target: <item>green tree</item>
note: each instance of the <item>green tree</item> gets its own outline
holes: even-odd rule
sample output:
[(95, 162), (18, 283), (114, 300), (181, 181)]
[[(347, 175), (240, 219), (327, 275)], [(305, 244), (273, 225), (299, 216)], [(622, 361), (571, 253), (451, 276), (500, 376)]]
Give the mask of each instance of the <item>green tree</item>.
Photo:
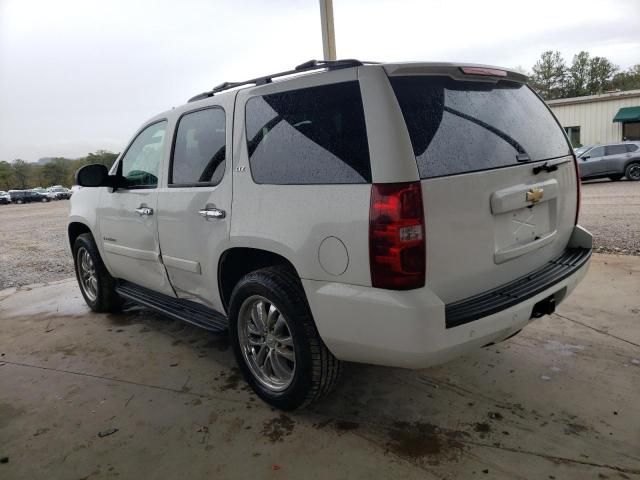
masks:
[(623, 91), (636, 89), (640, 89), (640, 64), (636, 64), (625, 71), (620, 72), (615, 74), (612, 81), (612, 88), (615, 90), (621, 90)]
[(44, 179), (44, 183), (47, 185), (60, 185), (66, 182), (70, 162), (68, 159), (57, 157), (42, 167), (42, 175)]
[(545, 100), (560, 98), (564, 96), (567, 76), (567, 68), (564, 60), (559, 51), (549, 51), (544, 52), (534, 66), (531, 78), (531, 82), (533, 86)]
[(31, 167), (28, 163), (21, 159), (15, 159), (12, 165), (13, 174), (16, 182), (16, 186), (20, 189), (24, 189), (28, 188), (29, 184), (30, 177), (31, 171)]
[(590, 58), (588, 80), (586, 87), (590, 95), (599, 94), (611, 89), (612, 85), (612, 80), (618, 69), (611, 61), (604, 57), (596, 57)]
[(568, 71), (568, 79), (567, 88), (565, 95), (569, 97), (574, 97), (588, 95), (589, 93), (587, 86), (589, 82), (590, 68), (591, 59), (589, 53), (585, 51), (581, 51), (573, 57), (572, 64)]
[(113, 165), (119, 154), (111, 152), (104, 150), (98, 150), (94, 153), (89, 153), (84, 159), (86, 164), (98, 163), (104, 165), (109, 169)]
[(11, 164), (5, 161), (0, 161), (0, 188), (4, 190), (9, 190), (13, 188), (14, 180), (13, 170)]

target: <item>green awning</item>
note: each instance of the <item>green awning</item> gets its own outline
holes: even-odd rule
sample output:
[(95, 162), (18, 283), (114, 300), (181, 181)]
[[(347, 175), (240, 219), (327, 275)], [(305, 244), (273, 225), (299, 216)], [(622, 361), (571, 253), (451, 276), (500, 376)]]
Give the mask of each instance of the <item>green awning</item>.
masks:
[(635, 107), (629, 107), (621, 108), (614, 117), (613, 122), (623, 122), (621, 123), (640, 121), (640, 106)]

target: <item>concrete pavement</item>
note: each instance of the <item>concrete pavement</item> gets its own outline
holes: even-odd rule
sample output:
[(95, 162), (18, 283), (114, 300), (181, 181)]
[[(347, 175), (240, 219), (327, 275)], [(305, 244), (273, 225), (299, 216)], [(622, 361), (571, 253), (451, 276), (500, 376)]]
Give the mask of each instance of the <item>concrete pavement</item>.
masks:
[(8, 456), (8, 463), (0, 463), (0, 479), (215, 478), (333, 479), (412, 478), (517, 478), (530, 479), (640, 478), (640, 257), (596, 255), (586, 279), (554, 315), (533, 322), (515, 338), (437, 368), (413, 371), (348, 364), (340, 386), (330, 397), (306, 411), (283, 414), (268, 407), (249, 391), (237, 372), (227, 340), (136, 307), (116, 316), (89, 313), (73, 280), (0, 291), (0, 460)]

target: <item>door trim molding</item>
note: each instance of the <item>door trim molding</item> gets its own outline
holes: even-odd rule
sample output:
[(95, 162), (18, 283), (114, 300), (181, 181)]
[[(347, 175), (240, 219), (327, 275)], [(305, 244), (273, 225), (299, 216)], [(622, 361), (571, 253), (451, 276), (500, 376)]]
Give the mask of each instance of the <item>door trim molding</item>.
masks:
[(162, 255), (162, 259), (165, 266), (178, 269), (197, 274), (201, 274), (201, 267), (199, 262), (179, 258), (165, 255)]
[(109, 253), (142, 260), (149, 261), (157, 261), (159, 257), (158, 253), (151, 251), (146, 250), (142, 250), (106, 242), (104, 242), (103, 245), (105, 251)]

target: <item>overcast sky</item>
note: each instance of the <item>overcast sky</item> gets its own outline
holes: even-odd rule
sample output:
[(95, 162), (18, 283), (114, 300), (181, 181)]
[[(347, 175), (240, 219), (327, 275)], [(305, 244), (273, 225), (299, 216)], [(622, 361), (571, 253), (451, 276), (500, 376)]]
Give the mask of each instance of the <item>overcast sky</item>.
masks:
[[(297, 1), (289, 0), (250, 1), (196, 0), (147, 1), (143, 0), (0, 0), (0, 160), (24, 159), (30, 161), (46, 156), (78, 157), (100, 148), (120, 152), (139, 125), (154, 114), (185, 102), (191, 96), (226, 80), (237, 80), (290, 68), (311, 58), (322, 58), (318, 0)], [(464, 61), (530, 69), (544, 49), (560, 50), (568, 61), (580, 50), (607, 57), (623, 69), (640, 61), (640, 0), (628, 0), (444, 1), (334, 0), (337, 57), (385, 61)]]

